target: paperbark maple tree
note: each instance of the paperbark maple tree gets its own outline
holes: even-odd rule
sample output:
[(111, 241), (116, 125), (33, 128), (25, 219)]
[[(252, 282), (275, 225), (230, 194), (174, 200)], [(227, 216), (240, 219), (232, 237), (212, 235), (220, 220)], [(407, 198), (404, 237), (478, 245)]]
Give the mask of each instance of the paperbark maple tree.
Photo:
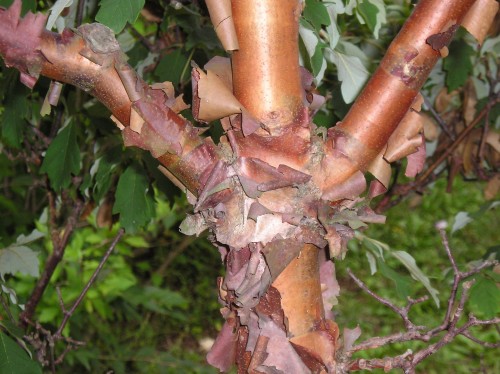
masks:
[[(344, 119), (325, 134), (321, 134), (312, 122), (318, 99), (309, 73), (299, 66), (298, 31), (303, 2), (299, 0), (225, 1), (207, 1), (215, 29), (231, 59), (215, 58), (202, 68), (193, 67), (193, 116), (202, 123), (221, 118), (225, 133), (217, 145), (178, 113), (187, 107), (168, 82), (149, 85), (130, 68), (111, 30), (99, 24), (84, 25), (59, 34), (44, 30), (46, 16), (29, 14), (20, 19), (21, 1), (17, 0), (8, 10), (0, 10), (0, 52), (6, 65), (21, 71), (21, 81), (32, 88), (40, 75), (78, 87), (94, 96), (110, 110), (127, 146), (135, 146), (148, 151), (159, 161), (162, 172), (188, 195), (195, 209), (180, 226), (183, 232), (194, 235), (209, 228), (228, 271), (218, 283), (223, 317), (227, 320), (207, 359), (211, 364), (224, 371), (236, 362), (240, 372), (341, 372), (358, 368), (338, 360), (344, 348), (339, 339), (339, 328), (332, 319), (329, 296), (338, 292), (331, 258), (343, 256), (347, 242), (354, 234), (352, 222), (383, 222), (385, 218), (374, 213), (368, 206), (369, 199), (386, 191), (390, 175), (389, 162), (411, 155), (406, 174), (413, 176), (422, 170), (425, 154), (421, 128), (412, 120), (419, 112), (419, 91), (437, 60), (446, 53), (447, 45), (475, 0), (421, 0), (388, 50), (380, 65)], [(359, 198), (367, 188), (366, 171), (374, 175), (366, 199)], [(29, 303), (23, 317), (29, 318), (33, 308)], [(412, 370), (411, 362), (400, 367)]]

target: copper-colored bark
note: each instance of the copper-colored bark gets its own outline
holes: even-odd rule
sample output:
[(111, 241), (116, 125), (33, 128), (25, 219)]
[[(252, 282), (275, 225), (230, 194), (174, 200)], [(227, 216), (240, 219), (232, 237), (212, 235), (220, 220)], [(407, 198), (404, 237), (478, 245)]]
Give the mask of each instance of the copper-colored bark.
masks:
[(232, 9), (239, 45), (239, 50), (235, 51), (232, 57), (233, 71), (233, 82), (235, 95), (245, 108), (259, 120), (263, 122), (271, 129), (292, 123), (300, 115), (303, 108), (303, 91), (301, 86), (298, 57), (298, 19), (302, 10), (298, 0), (261, 0), (257, 1), (237, 0), (232, 0)]
[(273, 285), (281, 294), (281, 304), (288, 322), (289, 334), (292, 336), (297, 336), (305, 334), (311, 331), (324, 317), (324, 312), (319, 274), (318, 248), (313, 245), (305, 245), (298, 258), (292, 261), (288, 266), (274, 282)]
[[(166, 97), (159, 91), (151, 88), (128, 66), (111, 30), (97, 24), (81, 26), (76, 32), (67, 29), (61, 34), (50, 32), (43, 28), (46, 17), (29, 13), (24, 19), (20, 19), (21, 1), (16, 0), (8, 10), (0, 9), (0, 53), (8, 66), (12, 66), (21, 71), (21, 81), (33, 87), (39, 74), (60, 82), (77, 86), (95, 97), (108, 108), (119, 122), (124, 135), (126, 145), (135, 145), (148, 150), (171, 172), (172, 178), (176, 178), (189, 190), (196, 195), (203, 186), (202, 175), (206, 175), (219, 158), (213, 141), (200, 138), (197, 130), (186, 120), (165, 104)], [(131, 112), (137, 115), (139, 108), (142, 114), (140, 120), (149, 123), (147, 136), (129, 128)]]
[(78, 53), (85, 47), (85, 41), (81, 38), (72, 38), (69, 44), (61, 46), (60, 35), (45, 30), (42, 35), (42, 41), (41, 50), (46, 59), (42, 65), (41, 75), (42, 75), (60, 82), (72, 84), (86, 91), (95, 97), (108, 108), (119, 121), (125, 126), (129, 125), (131, 103), (118, 74), (113, 65), (104, 67), (92, 62)]
[(434, 65), (440, 56), (440, 51), (434, 49), (427, 43), (427, 39), (433, 35), (445, 32), (455, 25), (459, 25), (462, 19), (474, 2), (474, 0), (421, 0), (418, 4), (398, 35), (393, 41), (379, 67), (362, 92), (341, 124), (337, 126), (337, 130), (347, 135), (349, 140), (344, 151), (363, 171), (380, 151), (409, 108)]

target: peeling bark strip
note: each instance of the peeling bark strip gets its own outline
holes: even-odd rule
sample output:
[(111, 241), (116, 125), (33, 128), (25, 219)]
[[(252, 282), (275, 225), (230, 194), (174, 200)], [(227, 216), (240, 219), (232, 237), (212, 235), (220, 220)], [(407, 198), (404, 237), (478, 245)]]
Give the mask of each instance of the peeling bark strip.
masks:
[(498, 12), (500, 5), (497, 0), (476, 0), (476, 1), (465, 17), (462, 22), (462, 26), (470, 32), (475, 37), (479, 44), (482, 44)]
[[(29, 14), (20, 20), (21, 0), (15, 0), (12, 6), (7, 10), (0, 9), (0, 53), (8, 66), (13, 66), (22, 72), (22, 81), (33, 87), (40, 73), (59, 82), (72, 84), (93, 95), (107, 107), (124, 130), (125, 143), (149, 150), (177, 178), (193, 193), (197, 194), (201, 186), (199, 177), (211, 169), (219, 157), (213, 143), (209, 140), (202, 139), (195, 128), (165, 104), (178, 102), (174, 98), (168, 97), (162, 90), (152, 89), (143, 82), (126, 62), (112, 31), (101, 24), (83, 25), (74, 32), (66, 28), (61, 35), (47, 31), (44, 27), (46, 16)], [(149, 131), (131, 134), (127, 129), (130, 124), (133, 102), (135, 109), (149, 125)], [(168, 146), (159, 144), (159, 139)]]
[(238, 49), (239, 47), (235, 29), (234, 21), (232, 17), (231, 4), (231, 0), (206, 0), (206, 4), (209, 11), (211, 20), (219, 39), (222, 43), (225, 50), (228, 51), (233, 51)]
[(459, 26), (457, 23), (453, 25), (449, 26), (449, 28), (444, 31), (437, 34), (432, 35), (425, 40), (434, 50), (439, 51), (443, 48), (449, 45), (455, 33)]

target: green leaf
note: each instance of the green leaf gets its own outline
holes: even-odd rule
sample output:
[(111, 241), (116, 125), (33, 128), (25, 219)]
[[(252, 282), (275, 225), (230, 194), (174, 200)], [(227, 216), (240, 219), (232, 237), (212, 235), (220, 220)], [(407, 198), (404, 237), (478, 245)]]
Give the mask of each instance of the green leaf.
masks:
[(338, 77), (341, 82), (341, 90), (343, 99), (347, 103), (351, 103), (355, 98), (365, 83), (369, 75), (360, 58), (359, 57), (343, 53), (338, 49), (332, 50), (328, 48), (324, 50), (330, 52), (325, 56), (333, 63), (337, 66)]
[(384, 2), (381, 0), (364, 0), (358, 4), (357, 10), (377, 40), (378, 38), (380, 29), (382, 24), (386, 22), (386, 14)]
[(190, 69), (186, 69), (186, 65), (189, 63), (188, 59), (181, 48), (179, 48), (174, 51), (168, 54), (164, 55), (155, 70), (155, 74), (159, 77), (161, 81), (170, 81), (173, 85), (177, 86), (183, 79), (186, 72), (191, 70)]
[(438, 307), (439, 307), (439, 300), (437, 296), (440, 293), (435, 288), (431, 286), (429, 278), (423, 273), (417, 265), (415, 260), (409, 253), (402, 251), (391, 251), (391, 255), (399, 260), (408, 270), (413, 278), (421, 282), (428, 291)]
[(4, 277), (7, 274), (13, 274), (18, 273), (26, 274), (37, 277), (39, 274), (39, 262), (37, 253), (26, 245), (44, 236), (44, 234), (36, 230), (35, 230), (28, 236), (21, 235), (17, 238), (16, 242), (5, 248), (0, 250), (0, 277)]
[(35, 374), (42, 373), (41, 367), (35, 361), (31, 360), (27, 353), (13, 340), (4, 333), (0, 332), (0, 374)]
[(120, 223), (128, 233), (133, 233), (140, 227), (149, 222), (154, 215), (153, 203), (153, 198), (148, 194), (149, 184), (145, 175), (135, 166), (129, 166), (121, 176), (119, 180), (115, 197), (115, 203), (113, 207), (113, 214), (120, 213)]
[(470, 303), (475, 306), (484, 314), (486, 318), (492, 318), (496, 316), (500, 311), (500, 290), (497, 285), (495, 281), (492, 280), (485, 277), (479, 276), (476, 281), (471, 288), (470, 293)]
[(324, 4), (317, 0), (306, 0), (305, 3), (306, 5), (303, 12), (303, 17), (309, 21), (314, 27), (318, 33), (322, 26), (329, 26), (331, 21), (330, 17)]
[(447, 72), (446, 79), (446, 84), (448, 88), (448, 92), (450, 92), (465, 84), (468, 77), (472, 72), (473, 66), (470, 58), (475, 54), (474, 49), (465, 42), (458, 40), (451, 43), (449, 47), (449, 55), (444, 59), (443, 68)]
[[(23, 0), (22, 3), (22, 9), (21, 13), (23, 16), (29, 11), (35, 12), (36, 8), (36, 0)], [(0, 6), (5, 8), (9, 8), (12, 4), (14, 0), (0, 0)]]
[(365, 21), (370, 30), (373, 32), (375, 28), (377, 21), (377, 15), (378, 11), (377, 7), (373, 4), (366, 0), (363, 0), (363, 1), (359, 3), (357, 9)]
[(29, 91), (26, 87), (16, 84), (13, 91), (7, 93), (3, 104), (5, 109), (2, 116), (2, 137), (8, 145), (17, 148), (20, 146), (23, 136), (24, 129), (27, 127), (27, 123), (26, 119), (29, 113), (29, 102), (27, 98)]
[(72, 174), (77, 175), (81, 169), (80, 160), (80, 150), (77, 143), (75, 126), (71, 123), (60, 131), (47, 150), (40, 172), (48, 174), (52, 187), (56, 190), (70, 186)]
[(377, 262), (381, 273), (387, 278), (393, 281), (395, 285), (397, 296), (405, 300), (410, 295), (412, 286), (412, 282), (410, 278), (402, 275), (390, 268), (384, 261), (378, 260)]
[(125, 292), (124, 297), (127, 301), (136, 306), (140, 305), (144, 306), (147, 310), (162, 314), (169, 314), (169, 311), (175, 308), (187, 309), (188, 303), (186, 299), (181, 294), (167, 289), (163, 289), (152, 286), (147, 286), (142, 288), (136, 287), (130, 288)]
[(311, 25), (305, 21), (300, 22), (299, 34), (304, 45), (307, 56), (303, 56), (303, 58), (309, 66), (314, 76), (316, 85), (320, 84), (323, 78), (327, 66), (326, 61), (323, 55), (323, 49), (326, 45), (321, 41), (317, 33), (313, 30)]
[(99, 4), (100, 6), (99, 10), (95, 18), (97, 21), (109, 27), (117, 34), (123, 30), (127, 22), (134, 23), (138, 16), (140, 11), (144, 6), (145, 0), (101, 0)]
[(492, 209), (494, 209), (500, 205), (500, 200), (494, 201), (483, 205), (479, 210), (473, 213), (463, 212), (465, 211), (458, 212), (454, 218), (454, 221), (452, 226), (451, 233), (453, 233), (463, 228), (467, 225), (472, 222), (476, 219), (481, 217), (487, 212)]
[(108, 191), (112, 183), (113, 179), (114, 171), (120, 159), (116, 152), (116, 149), (113, 149), (106, 152), (102, 157), (97, 160), (91, 169), (91, 174), (95, 174), (95, 183), (93, 189), (93, 193), (95, 201), (99, 202), (105, 195)]

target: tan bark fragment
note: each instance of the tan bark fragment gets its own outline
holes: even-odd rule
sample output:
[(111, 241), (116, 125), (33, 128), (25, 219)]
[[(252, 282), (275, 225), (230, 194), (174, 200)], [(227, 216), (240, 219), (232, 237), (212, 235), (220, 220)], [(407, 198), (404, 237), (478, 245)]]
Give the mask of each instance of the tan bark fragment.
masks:
[(233, 17), (232, 18), (231, 0), (206, 0), (206, 4), (209, 11), (211, 20), (218, 37), (226, 51), (231, 51), (239, 49), (238, 40), (236, 34)]
[(475, 37), (479, 44), (482, 44), (494, 20), (499, 8), (499, 3), (495, 0), (477, 0), (468, 12), (462, 22), (462, 26), (465, 28)]

